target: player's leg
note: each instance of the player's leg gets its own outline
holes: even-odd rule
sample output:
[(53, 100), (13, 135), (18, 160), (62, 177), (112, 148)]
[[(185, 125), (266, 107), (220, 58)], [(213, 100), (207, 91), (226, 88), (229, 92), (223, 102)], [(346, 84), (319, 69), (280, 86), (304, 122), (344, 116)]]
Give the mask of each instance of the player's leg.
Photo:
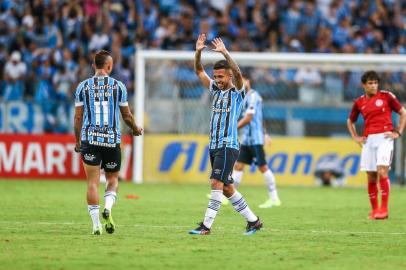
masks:
[(386, 138), (385, 139), (383, 135), (377, 139), (379, 139), (379, 146), (377, 152), (377, 171), (379, 183), (381, 194), (381, 206), (379, 211), (375, 218), (379, 219), (384, 219), (388, 218), (388, 203), (390, 191), (390, 180), (388, 174), (392, 160), (394, 141), (390, 138)]
[(250, 150), (250, 146), (245, 145), (241, 145), (241, 146), (237, 161), (234, 166), (232, 177), (234, 182), (234, 186), (237, 187), (241, 183), (243, 175), (244, 165), (247, 164), (251, 164), (253, 160), (253, 157)]
[(86, 173), (87, 179), (87, 197), (88, 211), (92, 221), (93, 225), (93, 234), (97, 235), (101, 235), (101, 224), (99, 216), (99, 196), (98, 192), (99, 186), (100, 170), (100, 166), (89, 165), (84, 162), (84, 168)]
[(205, 213), (203, 222), (201, 222), (197, 228), (189, 231), (189, 234), (193, 234), (206, 235), (210, 233), (210, 230), (214, 222), (216, 216), (220, 208), (223, 195), (223, 182), (219, 180), (222, 174), (222, 170), (224, 166), (224, 157), (222, 153), (223, 149), (217, 149), (213, 150), (210, 150), (210, 160), (212, 167), (212, 172), (210, 177), (211, 185), (211, 189), (209, 201), (207, 208)]
[(388, 218), (388, 205), (390, 190), (390, 180), (388, 175), (389, 167), (387, 166), (378, 166), (378, 177), (381, 195), (381, 205), (379, 210), (377, 214), (375, 215), (376, 219), (384, 219)]
[(279, 198), (277, 190), (275, 177), (273, 173), (269, 168), (267, 165), (267, 163), (264, 150), (263, 145), (256, 145), (252, 147), (255, 152), (255, 156), (257, 161), (257, 165), (260, 171), (263, 175), (268, 191), (269, 199), (265, 202), (262, 204), (258, 206), (261, 208), (269, 208), (273, 206), (280, 206), (281, 202)]
[(368, 217), (370, 219), (375, 219), (375, 215), (377, 214), (379, 209), (378, 206), (378, 195), (377, 176), (377, 172), (373, 171), (367, 171), (368, 187), (368, 194), (371, 206), (371, 211)]
[(121, 165), (121, 151), (119, 145), (115, 148), (107, 148), (103, 151), (102, 160), (102, 166), (105, 170), (106, 178), (107, 183), (104, 197), (105, 199), (105, 206), (102, 214), (105, 224), (105, 228), (108, 233), (114, 233), (115, 229), (115, 224), (112, 215), (112, 207), (116, 201), (118, 185), (119, 172)]
[(235, 165), (232, 173), (232, 177), (234, 181), (234, 186), (237, 187), (238, 187), (242, 180), (244, 167), (245, 166), (244, 163), (237, 161)]
[(101, 224), (99, 216), (99, 193), (98, 193), (100, 177), (100, 166), (101, 158), (100, 154), (95, 147), (91, 146), (86, 142), (81, 142), (81, 155), (87, 180), (87, 195), (88, 211), (92, 221), (93, 225), (93, 234), (97, 235), (101, 234)]
[(231, 174), (234, 164), (238, 157), (238, 150), (227, 148), (225, 150), (225, 162), (223, 171), (224, 175), (228, 175), (230, 177), (221, 177), (224, 184), (223, 189), (224, 195), (228, 198), (234, 209), (244, 217), (247, 221), (247, 229), (246, 234), (250, 235), (254, 233), (262, 227), (262, 224), (259, 218), (253, 212), (248, 205), (242, 194), (237, 191), (234, 187), (233, 183), (233, 179), (231, 178)]
[(377, 174), (376, 169), (377, 171), (376, 158), (376, 149), (373, 144), (374, 144), (374, 138), (369, 136), (367, 142), (362, 146), (360, 166), (361, 171), (365, 171), (367, 175), (367, 183), (368, 187), (367, 189), (370, 203), (371, 207), (371, 210), (368, 217), (370, 219), (375, 219), (375, 216), (379, 209), (378, 206), (378, 195), (377, 178)]

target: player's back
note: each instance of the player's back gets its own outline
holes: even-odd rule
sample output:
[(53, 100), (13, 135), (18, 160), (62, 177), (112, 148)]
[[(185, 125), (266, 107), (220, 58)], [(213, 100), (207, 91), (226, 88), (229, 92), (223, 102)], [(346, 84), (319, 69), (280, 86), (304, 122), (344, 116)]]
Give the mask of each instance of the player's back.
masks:
[(84, 105), (84, 112), (82, 129), (81, 134), (81, 140), (89, 142), (89, 144), (108, 147), (115, 147), (115, 145), (121, 142), (120, 123), (119, 114), (120, 116), (119, 106), (127, 106), (127, 91), (123, 83), (109, 76), (94, 76), (81, 82), (76, 90), (75, 99), (75, 106)]

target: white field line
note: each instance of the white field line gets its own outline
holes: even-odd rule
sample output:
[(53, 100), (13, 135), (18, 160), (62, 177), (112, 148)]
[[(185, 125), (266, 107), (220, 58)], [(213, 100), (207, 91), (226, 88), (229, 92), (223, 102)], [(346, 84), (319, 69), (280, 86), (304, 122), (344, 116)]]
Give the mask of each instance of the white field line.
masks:
[[(391, 232), (369, 231), (341, 231), (319, 230), (305, 230), (283, 229), (272, 228), (263, 228), (262, 230), (284, 234), (315, 234), (338, 235), (355, 235), (359, 234), (364, 235), (406, 235), (406, 232)], [(126, 224), (118, 224), (117, 227), (124, 227), (147, 228), (170, 229), (180, 229), (184, 230), (191, 229), (195, 226), (192, 224), (188, 226), (170, 225), (160, 225), (138, 224), (134, 224), (130, 225)], [(62, 222), (61, 222), (29, 222), (30, 226), (34, 225), (43, 226), (90, 226), (89, 223)], [(25, 225), (28, 223), (17, 221), (0, 221), (0, 224), (9, 225)], [(215, 226), (215, 230), (229, 230), (234, 231), (238, 228), (232, 228), (221, 226)]]

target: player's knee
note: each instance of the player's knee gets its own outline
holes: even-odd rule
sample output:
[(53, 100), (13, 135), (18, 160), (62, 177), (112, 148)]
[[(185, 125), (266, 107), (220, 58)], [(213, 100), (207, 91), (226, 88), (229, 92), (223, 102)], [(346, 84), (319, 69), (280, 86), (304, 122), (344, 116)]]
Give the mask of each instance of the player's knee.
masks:
[(263, 173), (264, 173), (269, 170), (268, 166), (267, 165), (263, 165), (259, 167), (260, 172)]
[(234, 167), (234, 170), (238, 171), (242, 171), (244, 168), (244, 164), (239, 162), (237, 162)]
[(224, 186), (223, 190), (223, 194), (228, 198), (232, 196), (234, 194), (235, 190), (233, 186), (234, 185), (226, 185), (228, 186)]
[(223, 190), (224, 185), (223, 182), (220, 181), (216, 179), (211, 179), (211, 189), (214, 190)]

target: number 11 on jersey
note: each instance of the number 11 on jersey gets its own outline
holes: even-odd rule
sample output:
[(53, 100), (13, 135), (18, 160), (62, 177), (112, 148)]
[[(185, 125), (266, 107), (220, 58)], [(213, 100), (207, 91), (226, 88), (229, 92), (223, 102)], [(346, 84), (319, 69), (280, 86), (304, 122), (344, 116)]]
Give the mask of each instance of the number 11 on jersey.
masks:
[[(103, 125), (108, 125), (108, 120), (109, 112), (108, 101), (100, 101), (102, 102), (95, 101), (94, 105), (95, 109), (96, 125), (96, 126), (100, 126), (101, 118), (101, 110), (103, 110)], [(104, 109), (101, 109), (102, 108)]]

